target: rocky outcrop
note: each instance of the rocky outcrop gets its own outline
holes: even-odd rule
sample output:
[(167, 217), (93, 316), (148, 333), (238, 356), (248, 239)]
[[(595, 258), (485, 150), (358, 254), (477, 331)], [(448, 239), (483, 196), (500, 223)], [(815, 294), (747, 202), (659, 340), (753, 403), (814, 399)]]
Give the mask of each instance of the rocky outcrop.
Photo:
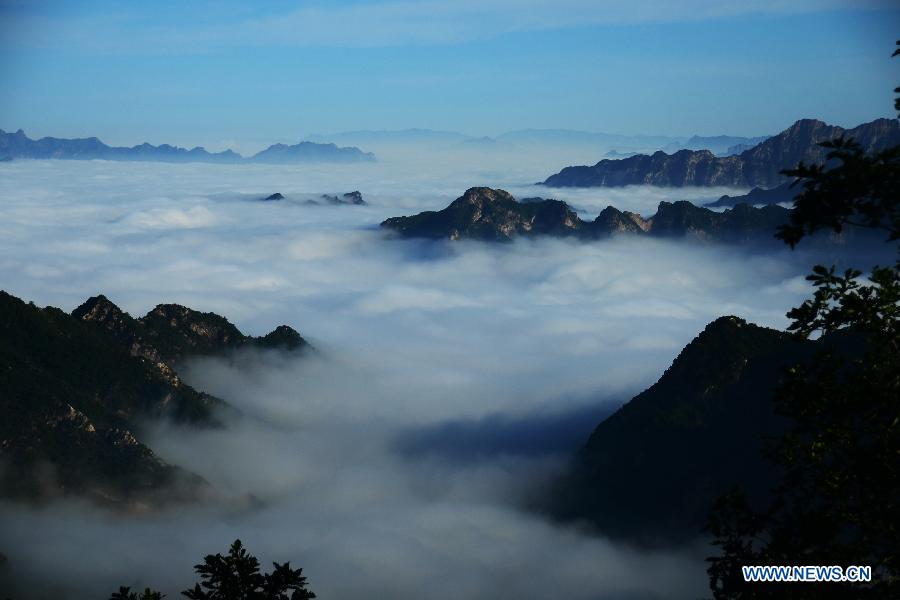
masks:
[(753, 208), (745, 204), (720, 213), (684, 201), (660, 203), (656, 215), (646, 219), (634, 213), (621, 211), (611, 206), (606, 208), (592, 221), (584, 221), (564, 202), (530, 197), (527, 202), (518, 202), (508, 192), (486, 188), (472, 188), (442, 211), (427, 211), (417, 215), (387, 219), (381, 225), (402, 237), (414, 237), (434, 239), (473, 239), (489, 241), (507, 241), (520, 236), (530, 237), (544, 235), (596, 239), (619, 235), (643, 235), (657, 237), (680, 237), (731, 242), (771, 241), (778, 226), (787, 223), (789, 210), (779, 207)]
[(544, 185), (558, 187), (604, 187), (645, 184), (663, 186), (722, 186), (771, 188), (789, 181), (780, 171), (796, 167), (801, 161), (807, 163), (824, 163), (828, 150), (818, 144), (842, 136), (856, 140), (866, 152), (873, 152), (900, 144), (900, 122), (896, 119), (878, 119), (851, 129), (845, 129), (812, 119), (803, 119), (778, 134), (737, 155), (717, 157), (707, 150), (682, 150), (670, 155), (660, 151), (650, 155), (638, 155), (618, 160), (604, 159), (592, 166), (567, 167), (543, 181)]
[(365, 205), (366, 203), (363, 198), (361, 192), (357, 191), (353, 191), (340, 196), (325, 194), (321, 195), (319, 200), (308, 200), (307, 204), (351, 205)]
[(584, 225), (575, 212), (564, 202), (553, 200), (544, 200), (521, 203), (505, 190), (478, 187), (471, 188), (441, 211), (427, 211), (414, 216), (389, 218), (382, 223), (382, 227), (390, 229), (404, 237), (420, 237), (436, 239), (472, 239), (502, 241), (523, 235), (574, 235)]
[(592, 224), (591, 229), (595, 237), (604, 237), (612, 235), (624, 233), (635, 234), (641, 234), (649, 232), (652, 225), (652, 221), (643, 219), (640, 215), (627, 211), (621, 211), (611, 206), (607, 206), (598, 216)]
[(296, 331), (285, 324), (263, 337), (246, 336), (225, 318), (214, 313), (202, 313), (177, 304), (160, 304), (142, 318), (135, 320), (102, 295), (91, 298), (73, 311), (73, 317), (106, 330), (125, 347), (132, 356), (140, 356), (154, 363), (162, 363), (173, 369), (178, 362), (190, 357), (219, 355), (242, 348), (279, 349), (295, 351), (309, 348), (309, 343)]
[(270, 333), (258, 338), (252, 338), (252, 342), (256, 347), (268, 349), (275, 349), (287, 351), (294, 351), (307, 349), (311, 348), (310, 344), (294, 329), (286, 325), (280, 325)]
[[(302, 201), (303, 204), (310, 205), (367, 205), (360, 191), (352, 191), (341, 195), (323, 194), (314, 199), (308, 198)], [(280, 193), (274, 193), (264, 198), (259, 201), (267, 202), (287, 200), (286, 196)], [(295, 198), (294, 201), (300, 201)]]
[(339, 199), (337, 203), (358, 205), (362, 205), (366, 204), (362, 196), (361, 192), (357, 191), (353, 191), (348, 193), (343, 194), (341, 198)]

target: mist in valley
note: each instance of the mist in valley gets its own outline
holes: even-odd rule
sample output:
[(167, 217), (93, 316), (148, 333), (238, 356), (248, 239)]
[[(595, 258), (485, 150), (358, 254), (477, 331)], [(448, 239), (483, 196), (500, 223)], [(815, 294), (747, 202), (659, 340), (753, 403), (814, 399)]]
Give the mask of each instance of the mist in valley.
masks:
[[(622, 237), (594, 242), (546, 238), (499, 244), (393, 240), (377, 226), (386, 217), (442, 208), (472, 185), (502, 187), (518, 197), (541, 196), (566, 200), (591, 219), (608, 204), (650, 216), (661, 200), (705, 201), (747, 190), (646, 188), (554, 190), (532, 185), (555, 170), (558, 158), (544, 153), (405, 151), (371, 164), (290, 166), (118, 163), (99, 161), (14, 161), (0, 166), (0, 287), (24, 299), (69, 310), (99, 292), (136, 317), (159, 303), (176, 303), (225, 316), (247, 334), (259, 335), (284, 322), (300, 331), (317, 350), (302, 356), (252, 353), (188, 362), (178, 371), (189, 384), (225, 399), (242, 413), (220, 430), (193, 430), (165, 423), (148, 423), (144, 438), (162, 458), (203, 476), (217, 490), (214, 500), (140, 514), (114, 513), (71, 500), (36, 508), (4, 504), (0, 542), (21, 597), (103, 597), (121, 585), (157, 587), (172, 598), (194, 581), (192, 565), (238, 538), (266, 565), (275, 560), (301, 567), (319, 598), (483, 598), (488, 597), (659, 598), (700, 596), (706, 588), (703, 539), (678, 548), (644, 549), (614, 542), (572, 523), (558, 523), (534, 509), (601, 418), (657, 379), (678, 353), (709, 321), (728, 313), (771, 328), (787, 326), (786, 311), (810, 294), (805, 276), (811, 264), (837, 260), (823, 253)], [(366, 206), (309, 206), (304, 200), (361, 190)], [(275, 191), (287, 196), (282, 202), (260, 202)]]

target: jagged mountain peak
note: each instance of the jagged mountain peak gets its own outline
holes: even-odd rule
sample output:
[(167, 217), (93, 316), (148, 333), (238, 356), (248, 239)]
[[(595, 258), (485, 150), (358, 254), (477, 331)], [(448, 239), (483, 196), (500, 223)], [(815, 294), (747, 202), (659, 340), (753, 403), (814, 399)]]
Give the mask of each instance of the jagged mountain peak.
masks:
[(472, 187), (441, 211), (427, 211), (414, 216), (388, 218), (381, 226), (393, 230), (403, 237), (421, 237), (435, 239), (460, 239), (465, 238), (500, 241), (507, 241), (517, 236), (542, 234), (559, 235), (570, 235), (584, 225), (575, 212), (564, 202), (556, 200), (531, 199), (526, 203), (519, 203), (508, 191), (484, 187)]
[(487, 187), (473, 187), (466, 190), (463, 195), (455, 200), (453, 204), (461, 203), (476, 204), (480, 203), (501, 201), (516, 202), (515, 198), (507, 191), (500, 189), (495, 189)]
[(560, 200), (529, 198), (527, 202), (519, 202), (505, 190), (477, 187), (468, 190), (443, 210), (423, 212), (417, 215), (390, 218), (381, 223), (382, 227), (392, 230), (402, 237), (412, 237), (455, 240), (464, 238), (491, 241), (507, 241), (519, 236), (549, 235), (563, 237), (575, 236), (584, 239), (598, 239), (621, 233), (658, 236), (681, 237), (736, 242), (771, 241), (777, 227), (787, 221), (789, 210), (779, 207), (755, 208), (747, 206), (720, 213), (694, 205), (687, 201), (661, 202), (655, 215), (647, 220), (637, 214), (607, 206), (592, 222), (584, 222), (570, 205)]
[(122, 342), (130, 343), (135, 336), (137, 324), (134, 319), (104, 295), (100, 294), (88, 299), (72, 312), (72, 316), (78, 320), (89, 323), (94, 323), (101, 326)]
[(258, 345), (265, 348), (288, 350), (293, 350), (302, 348), (308, 346), (308, 342), (294, 329), (286, 325), (280, 325), (271, 332), (259, 339)]
[(180, 304), (172, 303), (158, 304), (145, 315), (136, 320), (103, 295), (99, 294), (90, 298), (72, 312), (72, 316), (78, 320), (99, 325), (109, 332), (126, 347), (131, 355), (145, 358), (156, 365), (171, 369), (180, 361), (193, 356), (217, 355), (240, 348), (253, 347), (294, 351), (309, 348), (308, 342), (294, 329), (286, 325), (281, 325), (265, 336), (259, 337), (247, 336), (226, 318), (213, 312), (201, 312)]
[(122, 314), (123, 312), (117, 305), (112, 302), (103, 294), (99, 294), (89, 298), (73, 311), (72, 315), (76, 318), (82, 320), (100, 320), (99, 317), (114, 314)]
[(802, 161), (808, 164), (825, 163), (828, 151), (820, 146), (822, 142), (842, 136), (851, 137), (859, 143), (865, 152), (872, 152), (900, 144), (900, 120), (882, 118), (846, 130), (815, 119), (800, 119), (779, 133), (736, 155), (717, 157), (707, 150), (681, 150), (671, 155), (659, 151), (651, 155), (642, 154), (620, 159), (604, 159), (593, 165), (567, 167), (546, 179), (544, 185), (562, 187), (606, 187), (647, 184), (661, 186), (723, 186), (773, 188), (791, 180), (781, 171), (794, 168)]
[[(223, 401), (196, 390), (180, 381), (175, 374), (130, 353), (129, 327), (134, 322), (103, 295), (93, 296), (71, 315), (51, 307), (41, 309), (5, 293), (0, 293), (0, 361), (7, 367), (0, 377), (0, 458), (8, 468), (0, 471), (0, 496), (40, 498), (49, 493), (76, 493), (116, 504), (152, 494), (155, 489), (171, 485), (184, 477), (192, 481), (190, 494), (206, 487), (202, 480), (161, 461), (141, 440), (143, 419), (163, 416), (186, 423), (212, 427), (218, 423), (215, 411), (226, 406)], [(39, 465), (53, 465), (55, 476), (52, 482), (44, 480)]]
[(654, 544), (696, 538), (715, 499), (740, 481), (753, 499), (764, 498), (775, 479), (771, 465), (761, 458), (766, 437), (775, 435), (785, 426), (771, 399), (784, 368), (804, 359), (816, 349), (816, 343), (800, 340), (784, 332), (758, 326), (734, 316), (722, 316), (707, 325), (679, 354), (656, 383), (630, 400), (597, 427), (581, 451), (569, 476), (560, 484), (558, 514), (592, 522), (606, 534)]

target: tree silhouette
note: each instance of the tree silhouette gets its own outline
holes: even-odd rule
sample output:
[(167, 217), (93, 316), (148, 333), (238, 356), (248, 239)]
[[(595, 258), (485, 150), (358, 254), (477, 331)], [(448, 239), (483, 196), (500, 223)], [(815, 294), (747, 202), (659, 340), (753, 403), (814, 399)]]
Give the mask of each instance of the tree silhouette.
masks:
[[(822, 352), (809, 364), (793, 365), (776, 395), (776, 410), (790, 417), (796, 425), (772, 446), (771, 457), (786, 473), (770, 506), (757, 512), (739, 490), (720, 499), (710, 515), (709, 528), (721, 553), (708, 559), (711, 590), (716, 599), (773, 598), (900, 598), (900, 347), (900, 259), (892, 267), (873, 267), (866, 283), (860, 280), (862, 272), (851, 268), (840, 274), (819, 264), (807, 278), (816, 288), (814, 296), (789, 312), (790, 330), (800, 337), (821, 336)], [(829, 148), (828, 165), (800, 166), (784, 173), (796, 177), (803, 190), (797, 197), (790, 222), (777, 235), (793, 247), (808, 235), (825, 228), (839, 233), (846, 225), (885, 229), (889, 241), (900, 240), (900, 146), (867, 156), (852, 140), (839, 139), (822, 144)], [(874, 571), (871, 584), (827, 583), (821, 584), (745, 583), (740, 567), (748, 565), (870, 565)], [(900, 111), (900, 97), (894, 105)]]
[[(315, 594), (306, 588), (307, 578), (302, 575), (302, 569), (292, 569), (289, 563), (273, 563), (274, 567), (271, 573), (261, 574), (259, 561), (246, 550), (239, 539), (233, 542), (226, 557), (221, 554), (207, 555), (202, 563), (195, 565), (194, 569), (200, 576), (201, 582), (182, 592), (182, 595), (193, 600), (306, 600), (316, 598)], [(130, 587), (120, 587), (118, 591), (111, 595), (110, 600), (162, 600), (165, 596), (148, 588), (139, 595), (130, 591)]]
[(162, 600), (166, 596), (158, 592), (146, 587), (143, 593), (138, 594), (130, 591), (130, 587), (123, 587), (125, 586), (119, 588), (118, 592), (115, 592), (111, 595), (110, 600)]
[(238, 538), (231, 546), (227, 557), (220, 554), (207, 555), (202, 563), (195, 566), (195, 570), (201, 577), (203, 583), (197, 583), (193, 588), (183, 591), (182, 595), (193, 600), (302, 600), (315, 598), (315, 594), (306, 589), (307, 578), (302, 575), (302, 569), (291, 569), (289, 563), (279, 564), (273, 562), (274, 568), (270, 574), (261, 574), (258, 560), (247, 552)]
[[(804, 189), (796, 198), (789, 224), (781, 228), (777, 236), (793, 247), (805, 236), (821, 229), (830, 229), (839, 233), (847, 226), (859, 226), (887, 230), (890, 241), (897, 240), (900, 235), (900, 177), (900, 147), (889, 148), (872, 155), (866, 155), (854, 140), (841, 138), (820, 144), (829, 149), (826, 165), (806, 165), (801, 162), (796, 169), (784, 171), (785, 175), (796, 177)], [(839, 165), (829, 169), (829, 163)]]

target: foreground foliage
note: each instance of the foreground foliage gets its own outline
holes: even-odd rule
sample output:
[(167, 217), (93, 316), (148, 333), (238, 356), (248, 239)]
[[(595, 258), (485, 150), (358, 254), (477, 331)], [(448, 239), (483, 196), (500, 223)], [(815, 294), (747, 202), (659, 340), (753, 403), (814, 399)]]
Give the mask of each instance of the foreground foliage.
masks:
[[(739, 490), (721, 499), (711, 514), (709, 527), (722, 554), (709, 559), (710, 588), (717, 599), (774, 598), (900, 598), (900, 397), (900, 339), (897, 332), (900, 313), (900, 264), (899, 260), (891, 267), (874, 266), (865, 282), (860, 271), (851, 268), (842, 273), (819, 265), (807, 279), (816, 287), (815, 295), (787, 314), (793, 320), (789, 329), (802, 339), (817, 335), (835, 340), (838, 351), (822, 353), (812, 363), (794, 365), (775, 397), (778, 411), (794, 420), (794, 428), (774, 443), (770, 458), (786, 472), (770, 505), (759, 511)], [(793, 247), (808, 235), (825, 228), (839, 233), (849, 225), (886, 230), (889, 242), (900, 240), (900, 146), (867, 156), (852, 140), (839, 139), (828, 143), (830, 167), (801, 165), (789, 173), (804, 185), (789, 223), (778, 236)], [(744, 583), (740, 566), (753, 565), (871, 565), (873, 582), (866, 584), (834, 583)]]
[[(239, 539), (233, 542), (227, 555), (218, 554), (205, 556), (203, 563), (195, 565), (194, 569), (200, 576), (201, 582), (182, 592), (182, 595), (192, 600), (306, 600), (316, 598), (315, 594), (306, 588), (307, 578), (302, 575), (302, 569), (292, 569), (289, 563), (274, 563), (272, 573), (261, 573), (258, 559), (249, 554)], [(127, 587), (120, 587), (119, 591), (112, 594), (109, 600), (160, 600), (164, 597), (161, 593), (148, 588), (141, 594), (134, 593)]]

